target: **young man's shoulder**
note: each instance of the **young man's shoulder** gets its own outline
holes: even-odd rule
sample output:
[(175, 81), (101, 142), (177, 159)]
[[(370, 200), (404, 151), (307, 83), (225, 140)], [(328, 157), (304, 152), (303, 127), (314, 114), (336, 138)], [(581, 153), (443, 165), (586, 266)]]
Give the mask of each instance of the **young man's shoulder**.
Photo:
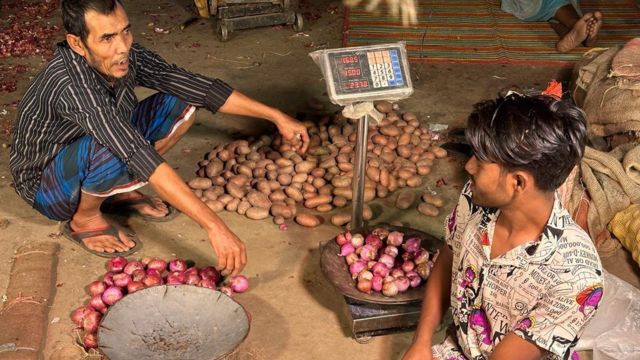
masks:
[(577, 269), (598, 274), (602, 274), (602, 267), (596, 247), (586, 231), (570, 219), (563, 228), (561, 234), (557, 239), (556, 250), (554, 256), (553, 262), (566, 270), (567, 276), (574, 276)]

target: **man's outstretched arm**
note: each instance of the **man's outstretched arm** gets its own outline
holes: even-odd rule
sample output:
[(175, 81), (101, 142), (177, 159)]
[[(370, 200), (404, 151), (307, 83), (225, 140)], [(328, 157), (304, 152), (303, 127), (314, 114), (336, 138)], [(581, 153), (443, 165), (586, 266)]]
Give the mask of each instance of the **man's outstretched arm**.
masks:
[(150, 184), (160, 197), (195, 221), (205, 230), (217, 256), (219, 269), (225, 274), (237, 274), (243, 269), (247, 262), (246, 250), (243, 243), (225, 224), (220, 218), (197, 197), (193, 193), (182, 179), (165, 161), (158, 166), (149, 179)]
[(427, 282), (425, 289), (420, 319), (412, 344), (405, 354), (403, 360), (433, 359), (431, 349), (433, 335), (450, 305), (451, 279), (451, 273), (453, 258), (453, 254), (448, 245), (444, 245), (441, 249)]

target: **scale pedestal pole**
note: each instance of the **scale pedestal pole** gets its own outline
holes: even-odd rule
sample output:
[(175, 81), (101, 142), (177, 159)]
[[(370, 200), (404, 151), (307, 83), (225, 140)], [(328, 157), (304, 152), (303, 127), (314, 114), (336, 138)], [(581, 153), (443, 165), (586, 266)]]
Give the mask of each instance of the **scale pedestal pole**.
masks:
[(365, 171), (367, 155), (368, 123), (368, 114), (358, 120), (357, 127), (355, 150), (356, 150), (355, 157), (354, 175), (352, 187), (352, 192), (353, 196), (352, 201), (352, 206), (351, 229), (363, 229), (364, 222), (363, 219), (364, 197), (364, 190), (366, 171)]

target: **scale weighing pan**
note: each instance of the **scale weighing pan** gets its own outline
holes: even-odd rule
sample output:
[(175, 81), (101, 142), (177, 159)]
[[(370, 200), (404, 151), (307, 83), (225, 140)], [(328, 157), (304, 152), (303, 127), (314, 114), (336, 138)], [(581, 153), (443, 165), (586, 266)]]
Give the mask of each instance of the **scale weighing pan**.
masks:
[(150, 359), (159, 360), (209, 360), (220, 359), (233, 352), (249, 333), (249, 320), (246, 312), (241, 305), (226, 295), (216, 290), (188, 285), (161, 285), (140, 290), (126, 296), (109, 308), (98, 330), (99, 348), (110, 360)]
[[(340, 247), (333, 238), (321, 245), (321, 252), (320, 259), (322, 272), (329, 282), (340, 292), (345, 296), (359, 302), (372, 303), (386, 305), (392, 305), (407, 304), (419, 301), (424, 297), (424, 283), (416, 288), (411, 288), (404, 292), (392, 297), (387, 297), (381, 294), (373, 291), (369, 294), (359, 291), (355, 285), (355, 281), (351, 278), (345, 258), (338, 255), (340, 251)], [(397, 231), (405, 233), (405, 238), (415, 236), (421, 238), (421, 246), (431, 253), (438, 249), (442, 245), (442, 241), (433, 236), (421, 231), (405, 227), (401, 227), (388, 225), (376, 225), (369, 228), (383, 227), (391, 231)], [(353, 231), (354, 234), (359, 231)]]

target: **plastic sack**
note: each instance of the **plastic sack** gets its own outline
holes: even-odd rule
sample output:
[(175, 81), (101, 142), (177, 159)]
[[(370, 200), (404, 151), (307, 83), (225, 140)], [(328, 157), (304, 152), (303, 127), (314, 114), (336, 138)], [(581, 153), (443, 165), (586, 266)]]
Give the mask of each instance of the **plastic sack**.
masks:
[(601, 303), (595, 316), (585, 329), (575, 350), (593, 350), (593, 360), (635, 360), (640, 359), (640, 290), (627, 283), (609, 272), (604, 271), (605, 292)]

